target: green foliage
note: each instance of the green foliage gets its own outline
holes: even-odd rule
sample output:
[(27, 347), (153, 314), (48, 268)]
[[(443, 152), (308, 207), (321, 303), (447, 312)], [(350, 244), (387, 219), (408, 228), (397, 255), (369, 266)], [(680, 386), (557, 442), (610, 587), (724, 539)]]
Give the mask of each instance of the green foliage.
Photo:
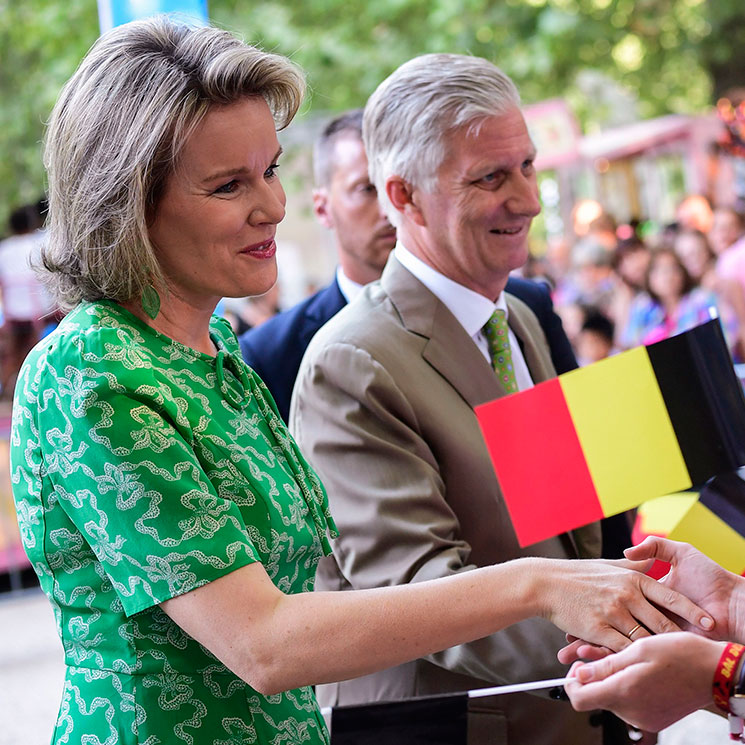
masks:
[(0, 149), (0, 234), (4, 234), (8, 213), (19, 204), (38, 201), (44, 190), (44, 178), (41, 160), (41, 143), (45, 122), (61, 87), (74, 71), (80, 60), (99, 33), (97, 9), (94, 0), (33, 0), (20, 2), (16, 0), (0, 0)]
[[(405, 60), (420, 53), (446, 51), (471, 53), (491, 59), (515, 79), (526, 104), (559, 96), (567, 97), (587, 132), (614, 122), (619, 108), (605, 93), (616, 90), (616, 100), (631, 102), (620, 114), (627, 117), (700, 112), (712, 102), (713, 95), (734, 84), (745, 85), (745, 20), (741, 0), (429, 0), (377, 0), (360, 4), (342, 0), (209, 0), (210, 12), (214, 22), (242, 34), (246, 39), (293, 58), (307, 71), (311, 95), (303, 113), (336, 111), (363, 104), (378, 82)], [(39, 154), (44, 122), (60, 87), (98, 34), (96, 0), (0, 0), (0, 170), (0, 220), (18, 202), (37, 198), (44, 186)]]

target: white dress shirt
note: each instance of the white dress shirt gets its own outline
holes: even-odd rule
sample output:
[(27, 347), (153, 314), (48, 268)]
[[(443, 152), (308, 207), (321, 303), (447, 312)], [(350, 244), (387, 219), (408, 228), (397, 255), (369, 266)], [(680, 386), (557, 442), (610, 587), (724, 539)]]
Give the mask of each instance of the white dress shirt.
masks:
[(340, 266), (337, 266), (336, 273), (336, 279), (340, 289), (341, 293), (349, 304), (359, 293), (363, 288), (364, 286), (352, 280), (345, 274)]
[[(509, 322), (509, 315), (504, 293), (500, 293), (496, 303), (482, 295), (452, 280), (434, 269), (413, 254), (399, 241), (394, 250), (394, 257), (437, 297), (449, 310), (476, 344), (491, 366), (491, 357), (483, 328), (496, 309), (503, 310)], [(509, 328), (509, 338), (513, 365), (519, 390), (525, 390), (533, 387), (533, 382), (519, 343), (513, 331)]]

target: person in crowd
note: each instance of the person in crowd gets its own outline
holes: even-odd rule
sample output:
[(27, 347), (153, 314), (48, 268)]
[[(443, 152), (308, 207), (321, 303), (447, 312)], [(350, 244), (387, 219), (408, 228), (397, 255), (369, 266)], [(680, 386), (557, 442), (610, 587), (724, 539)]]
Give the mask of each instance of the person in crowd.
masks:
[(717, 258), (705, 234), (697, 230), (682, 230), (674, 238), (672, 248), (678, 256), (696, 285), (715, 295), (717, 299), (717, 305), (721, 313), (722, 323), (728, 337), (733, 340), (732, 347), (737, 360), (745, 359), (745, 292), (739, 282), (733, 279), (726, 279), (717, 273)]
[(380, 207), (375, 188), (369, 181), (367, 160), (362, 141), (362, 108), (337, 116), (326, 125), (314, 146), (314, 177), (316, 186), (313, 195), (314, 212), (320, 223), (331, 231), (339, 263), (335, 277), (329, 285), (263, 325), (239, 336), (240, 348), (245, 360), (262, 379), (272, 393), (284, 422), (288, 421), (292, 391), (303, 354), (315, 332), (352, 299), (364, 285), (378, 278), (395, 243), (395, 231)]
[(678, 256), (695, 284), (716, 293), (718, 287), (716, 272), (716, 255), (711, 247), (705, 234), (697, 230), (679, 230), (672, 241), (672, 248)]
[(698, 194), (691, 194), (686, 196), (681, 200), (676, 209), (676, 218), (675, 223), (677, 230), (697, 230), (706, 234), (712, 227), (713, 217), (713, 213), (710, 202), (705, 196)]
[[(528, 230), (540, 209), (534, 164), (535, 150), (522, 116), (516, 86), (494, 64), (477, 57), (437, 54), (418, 57), (401, 66), (375, 90), (364, 109), (363, 134), (372, 180), (399, 238), (379, 282), (373, 283), (317, 332), (304, 356), (292, 398), (290, 428), (329, 488), (332, 510), (340, 530), (332, 555), (318, 566), (317, 588), (354, 596), (353, 590), (397, 585), (399, 590), (435, 578), (465, 577), (481, 567), (527, 555), (563, 558), (599, 555), (601, 529), (595, 524), (522, 550), (518, 545), (473, 408), (557, 375), (551, 344), (568, 345), (545, 287), (522, 280), (533, 292), (522, 300), (510, 291), (508, 276), (526, 262)], [(365, 677), (317, 688), (322, 705), (338, 705), (453, 691), (563, 674), (551, 651), (563, 641), (547, 624), (532, 619), (468, 644), (462, 644)], [(475, 742), (576, 743), (600, 742), (601, 731), (557, 701), (520, 694), (481, 702)]]
[(735, 208), (727, 206), (719, 206), (713, 212), (711, 226), (707, 234), (711, 246), (717, 257), (721, 257), (745, 235), (745, 219)]
[(620, 337), (622, 347), (629, 348), (644, 344), (650, 344), (686, 330), (710, 319), (710, 308), (717, 312), (717, 297), (705, 288), (697, 288), (675, 251), (668, 248), (662, 248), (652, 253), (645, 281), (646, 292), (635, 299), (631, 306), (627, 325)]
[[(637, 560), (654, 558), (671, 564), (671, 570), (662, 581), (665, 586), (685, 593), (708, 609), (716, 620), (716, 640), (686, 632), (640, 639), (616, 655), (576, 640), (562, 650), (560, 656), (567, 663), (578, 656), (595, 660), (586, 664), (578, 663), (571, 670), (573, 678), (565, 687), (573, 706), (579, 710), (610, 709), (628, 722), (649, 731), (657, 732), (696, 710), (716, 704), (721, 708), (745, 717), (745, 654), (735, 648), (727, 649), (727, 640), (745, 644), (745, 579), (723, 569), (691, 546), (657, 537), (648, 537), (644, 542), (626, 551), (628, 557)], [(726, 666), (731, 659), (731, 666), (725, 679), (729, 684), (729, 691), (714, 684), (721, 664)]]
[(634, 301), (644, 290), (646, 273), (650, 262), (650, 251), (644, 241), (634, 236), (627, 239), (619, 241), (613, 254), (612, 263), (615, 279), (610, 301), (607, 308), (607, 314), (614, 324), (616, 336), (615, 344), (619, 343), (618, 334), (627, 326), (631, 307)]
[(38, 259), (43, 237), (41, 229), (42, 222), (37, 205), (28, 204), (17, 208), (11, 212), (9, 220), (10, 236), (0, 242), (0, 296), (2, 304), (2, 356), (0, 388), (0, 396), (9, 399), (12, 395), (16, 376), (25, 357), (41, 336), (46, 323), (46, 317), (52, 310), (49, 299), (32, 266)]
[(616, 248), (618, 241), (617, 233), (619, 228), (613, 216), (603, 209), (589, 224), (586, 237), (603, 246), (608, 253), (612, 255)]
[(139, 743), (328, 742), (328, 736), (310, 685), (366, 674), (483, 636), (534, 614), (598, 645), (621, 650), (629, 641), (626, 632), (639, 622), (655, 633), (676, 628), (655, 606), (660, 605), (705, 628), (714, 621), (697, 606), (622, 563), (524, 559), (418, 585), (347, 593), (312, 593), (314, 569), (336, 532), (323, 488), (283, 424), (268, 391), (242, 358), (229, 322), (212, 314), (220, 298), (263, 294), (276, 282), (275, 231), (286, 207), (277, 171), (281, 150), (275, 129), (287, 126), (303, 99), (303, 75), (289, 60), (248, 46), (224, 30), (180, 25), (161, 17), (116, 27), (99, 38), (62, 91), (51, 115), (44, 145), (51, 208), (42, 264), (59, 305), (69, 311), (57, 328), (31, 351), (17, 379), (11, 440), (13, 490), (24, 546), (55, 611), (65, 652), (66, 678), (53, 741)]
[(577, 341), (577, 356), (580, 366), (588, 365), (606, 358), (614, 353), (614, 322), (606, 315), (596, 308), (589, 307), (584, 309), (584, 318)]
[(708, 235), (711, 246), (717, 256), (716, 272), (719, 279), (725, 282), (737, 282), (745, 294), (745, 217), (732, 207), (719, 207), (714, 211), (712, 227)]
[(597, 307), (603, 312), (609, 313), (613, 302), (616, 282), (612, 266), (614, 254), (593, 236), (588, 236), (578, 241), (572, 248), (571, 257), (571, 271), (558, 283), (553, 296), (554, 301), (560, 313), (564, 318), (564, 309), (573, 305), (589, 305)]

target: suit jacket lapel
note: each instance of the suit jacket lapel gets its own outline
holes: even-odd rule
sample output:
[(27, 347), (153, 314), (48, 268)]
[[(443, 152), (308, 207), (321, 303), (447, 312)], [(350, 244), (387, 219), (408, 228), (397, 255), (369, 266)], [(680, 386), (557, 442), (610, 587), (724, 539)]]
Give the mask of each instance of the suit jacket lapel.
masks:
[(471, 408), (506, 394), (491, 367), (472, 339), (444, 304), (392, 256), (387, 264), (380, 282), (396, 308), (405, 328), (423, 338), (424, 342), (422, 357), (445, 378)]
[(325, 288), (319, 292), (307, 306), (305, 312), (305, 316), (308, 320), (325, 322), (347, 304), (347, 302), (342, 293), (335, 277), (334, 280)]
[[(398, 312), (404, 327), (425, 339), (422, 355), (453, 387), (471, 408), (506, 395), (493, 370), (475, 343), (448, 309), (420, 282), (391, 255), (379, 282)], [(556, 376), (543, 330), (536, 317), (527, 305), (516, 297), (506, 294), (510, 326), (520, 341), (533, 381), (538, 383)], [(565, 533), (559, 537), (570, 556), (586, 556), (599, 555), (599, 548), (595, 554), (581, 551), (573, 534)], [(583, 544), (592, 545), (597, 542), (598, 527), (593, 525), (574, 533), (592, 533)], [(534, 341), (542, 339), (546, 342), (542, 346)]]

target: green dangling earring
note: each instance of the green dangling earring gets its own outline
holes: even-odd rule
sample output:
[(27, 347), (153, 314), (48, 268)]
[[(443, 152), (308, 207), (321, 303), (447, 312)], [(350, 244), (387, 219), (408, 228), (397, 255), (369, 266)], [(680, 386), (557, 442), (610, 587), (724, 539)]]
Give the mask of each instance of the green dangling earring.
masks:
[(161, 304), (161, 300), (157, 291), (153, 285), (149, 283), (143, 288), (141, 296), (141, 306), (146, 315), (152, 320), (156, 318), (159, 312)]

